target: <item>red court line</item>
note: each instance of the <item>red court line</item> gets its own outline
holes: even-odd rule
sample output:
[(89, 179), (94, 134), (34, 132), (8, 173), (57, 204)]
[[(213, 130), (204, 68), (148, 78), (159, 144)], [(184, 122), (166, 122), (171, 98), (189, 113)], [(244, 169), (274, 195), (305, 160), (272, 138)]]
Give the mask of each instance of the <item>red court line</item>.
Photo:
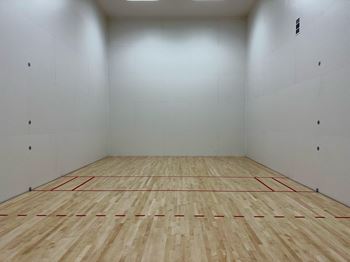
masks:
[(270, 187), (260, 180), (259, 178), (255, 177), (255, 179), (266, 187), (272, 191), (276, 191)]
[[(250, 176), (239, 176), (235, 177), (231, 176), (66, 176), (64, 177), (69, 177), (88, 178), (92, 177), (97, 178), (213, 178), (217, 179), (221, 178), (228, 179), (253, 179), (256, 177)], [(288, 179), (290, 178), (284, 177), (267, 176), (265, 177), (257, 177), (260, 178), (275, 178)]]
[(84, 189), (80, 190), (57, 190), (53, 191), (49, 190), (34, 190), (32, 191), (41, 192), (202, 192), (223, 193), (316, 193), (313, 191), (292, 191), (282, 190), (276, 191), (265, 190), (267, 191), (261, 190), (223, 190), (201, 189), (112, 189), (108, 190), (104, 189)]
[(275, 178), (272, 178), (273, 180), (277, 182), (290, 189), (294, 192), (298, 192), (297, 191), (284, 183)]
[(67, 181), (51, 189), (50, 191), (53, 191), (58, 188), (76, 179), (77, 178), (79, 177), (72, 177), (74, 178), (70, 179)]
[(73, 189), (70, 191), (74, 191), (80, 187), (87, 183), (93, 179), (95, 178), (93, 177), (92, 177), (89, 179), (77, 186)]

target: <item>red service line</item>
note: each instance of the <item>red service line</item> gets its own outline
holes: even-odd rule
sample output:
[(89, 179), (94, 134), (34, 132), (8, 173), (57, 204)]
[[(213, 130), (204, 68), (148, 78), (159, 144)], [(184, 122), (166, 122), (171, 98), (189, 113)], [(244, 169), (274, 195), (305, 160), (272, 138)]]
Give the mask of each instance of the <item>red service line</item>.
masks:
[(273, 192), (276, 191), (270, 187), (263, 182), (257, 177), (255, 177), (255, 179), (269, 189)]
[[(104, 175), (100, 176), (96, 175), (97, 176), (66, 176), (64, 177), (69, 177), (88, 178), (92, 177), (97, 178), (204, 178), (221, 179), (219, 178), (228, 179), (255, 179), (255, 177), (251, 176), (235, 176), (237, 177), (231, 176), (102, 176)], [(290, 178), (284, 177), (277, 177), (268, 176), (264, 177), (257, 177), (260, 178), (273, 178), (288, 179)]]
[(76, 190), (87, 183), (95, 178), (96, 177), (92, 177), (82, 183), (71, 190), (71, 191), (75, 191)]
[(70, 179), (59, 185), (49, 190), (50, 191), (54, 191), (58, 188), (74, 180), (78, 178), (79, 177), (72, 177), (72, 179)]

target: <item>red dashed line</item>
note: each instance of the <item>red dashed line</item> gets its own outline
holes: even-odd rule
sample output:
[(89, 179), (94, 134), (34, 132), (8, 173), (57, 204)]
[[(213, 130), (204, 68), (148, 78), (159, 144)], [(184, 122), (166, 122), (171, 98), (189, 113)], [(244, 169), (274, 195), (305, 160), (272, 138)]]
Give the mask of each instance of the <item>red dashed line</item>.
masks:
[(117, 214), (117, 215), (114, 216), (118, 217), (125, 217), (127, 215), (122, 215)]
[(305, 218), (305, 216), (295, 216), (295, 218)]
[(325, 218), (325, 216), (315, 216), (315, 218)]
[(136, 214), (135, 217), (145, 217), (145, 215), (143, 214)]
[(0, 214), (0, 217), (7, 217), (9, 215), (7, 214)]
[(157, 214), (159, 215), (153, 215), (156, 217), (164, 217), (166, 215), (161, 215)]
[(79, 215), (76, 215), (76, 217), (85, 217), (87, 216), (83, 214), (81, 215), (77, 214)]
[(264, 218), (266, 216), (260, 215), (254, 215), (255, 218)]
[(198, 215), (194, 215), (194, 217), (205, 217), (205, 215), (197, 214)]
[(276, 215), (273, 217), (278, 218), (285, 218), (285, 216), (281, 215)]
[(184, 217), (184, 215), (173, 215), (176, 217)]
[(68, 215), (56, 215), (56, 217), (66, 217)]
[(336, 219), (350, 219), (350, 216), (335, 216)]
[(95, 216), (97, 217), (106, 217), (106, 215), (99, 214), (97, 215)]
[(244, 216), (242, 215), (235, 215), (232, 217), (237, 218), (244, 218)]
[(226, 216), (222, 215), (214, 215), (215, 218), (224, 218)]
[(28, 215), (26, 214), (19, 214), (16, 216), (21, 217), (26, 217)]
[(39, 217), (46, 217), (48, 215), (41, 214), (39, 214), (35, 216)]

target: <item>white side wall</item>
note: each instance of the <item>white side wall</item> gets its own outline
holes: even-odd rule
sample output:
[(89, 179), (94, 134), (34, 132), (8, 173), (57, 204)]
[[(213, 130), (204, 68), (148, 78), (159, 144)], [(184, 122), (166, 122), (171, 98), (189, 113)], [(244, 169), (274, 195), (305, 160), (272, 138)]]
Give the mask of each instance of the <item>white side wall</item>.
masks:
[[(249, 20), (249, 31), (247, 83), (247, 153), (249, 157), (313, 188), (318, 188), (322, 192), (350, 206), (350, 164), (350, 51), (350, 1), (346, 0), (261, 0), (257, 5)], [(301, 17), (302, 29), (300, 36), (295, 36), (295, 20)], [(320, 146), (320, 152), (315, 149)], [(321, 124), (317, 125), (319, 119)]]
[(245, 69), (245, 22), (241, 20), (192, 20), (113, 21), (109, 27), (110, 40), (109, 44), (111, 124), (110, 151), (112, 155), (244, 155), (244, 99)]
[[(1, 201), (28, 190), (29, 186), (35, 187), (103, 157), (107, 155), (106, 146), (108, 95), (106, 76), (107, 68), (104, 22), (93, 0), (1, 0), (0, 5), (0, 196)], [(28, 120), (32, 120), (32, 125), (28, 125)], [(26, 66), (29, 61), (32, 67)], [(32, 145), (32, 151), (27, 149)]]

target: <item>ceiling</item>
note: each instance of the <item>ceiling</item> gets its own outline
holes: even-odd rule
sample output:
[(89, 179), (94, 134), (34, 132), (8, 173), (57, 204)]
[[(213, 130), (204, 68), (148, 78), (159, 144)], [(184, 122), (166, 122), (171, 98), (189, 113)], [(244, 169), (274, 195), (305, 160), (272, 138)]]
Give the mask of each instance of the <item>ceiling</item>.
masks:
[(246, 16), (249, 12), (256, 0), (196, 0), (198, 1), (190, 0), (160, 0), (156, 2), (130, 2), (126, 0), (97, 0), (107, 15), (111, 17), (217, 17), (221, 16), (230, 17), (239, 17)]

